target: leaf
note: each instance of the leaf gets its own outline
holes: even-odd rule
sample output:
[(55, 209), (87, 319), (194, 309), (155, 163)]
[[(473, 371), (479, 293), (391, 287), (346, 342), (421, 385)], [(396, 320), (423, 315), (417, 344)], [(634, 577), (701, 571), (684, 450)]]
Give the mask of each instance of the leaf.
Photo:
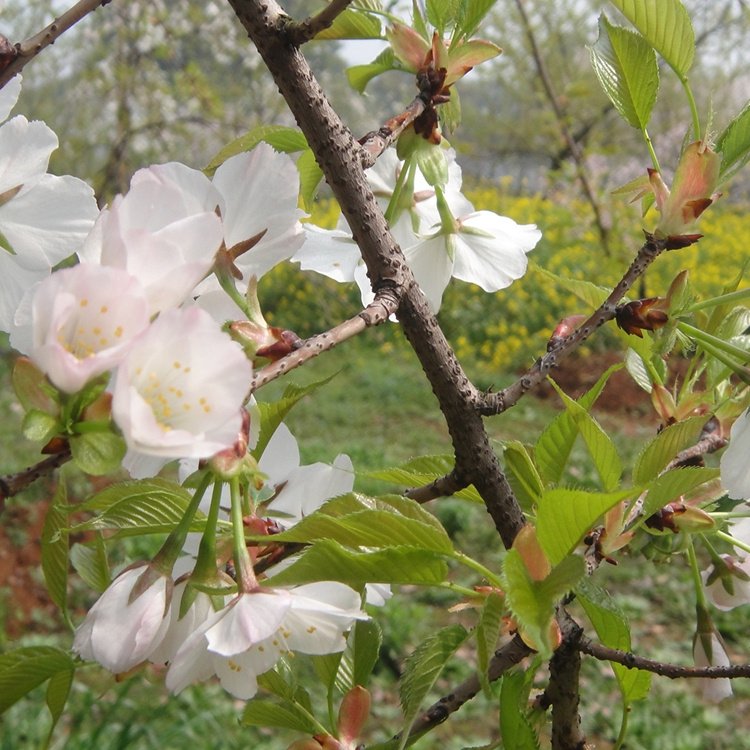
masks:
[(351, 659), (352, 667), (353, 685), (359, 685), (366, 686), (370, 676), (378, 659), (383, 638), (381, 628), (375, 620), (357, 620), (349, 636), (346, 654), (346, 659)]
[(571, 415), (582, 436), (595, 465), (605, 491), (612, 491), (618, 486), (622, 471), (622, 464), (613, 442), (592, 416), (578, 403), (566, 395), (555, 383), (551, 381), (554, 388), (563, 401), (567, 410)]
[(392, 49), (388, 48), (377, 56), (373, 62), (367, 64), (352, 66), (346, 69), (346, 75), (350, 86), (359, 93), (363, 94), (367, 86), (372, 79), (386, 72), (399, 69)]
[(748, 102), (743, 109), (727, 126), (717, 139), (715, 150), (722, 155), (720, 170), (720, 181), (722, 182), (729, 179), (750, 160), (750, 102)]
[(442, 629), (426, 638), (406, 660), (399, 688), (401, 704), (404, 716), (404, 725), (401, 731), (401, 740), (399, 748), (404, 748), (408, 740), (409, 732), (422, 704), (445, 666), (456, 650), (464, 641), (469, 633), (460, 625), (453, 625)]
[(204, 171), (210, 176), (215, 172), (218, 167), (231, 157), (251, 150), (261, 142), (266, 142), (277, 151), (287, 153), (293, 153), (307, 148), (307, 142), (301, 131), (296, 128), (278, 125), (260, 125), (235, 139), (225, 146), (213, 157)]
[(111, 574), (106, 553), (106, 549), (101, 534), (97, 533), (94, 542), (74, 544), (70, 551), (70, 560), (74, 568), (83, 581), (91, 588), (101, 593), (111, 584)]
[(577, 297), (592, 308), (598, 308), (606, 299), (612, 290), (599, 286), (587, 281), (562, 277), (533, 262), (531, 262), (532, 267), (543, 276), (553, 281)]
[(645, 38), (648, 42), (681, 77), (685, 76), (692, 65), (695, 49), (695, 38), (689, 15), (680, 0), (612, 0), (612, 2)]
[(323, 174), (322, 170), (318, 164), (311, 149), (306, 149), (301, 154), (296, 163), (300, 179), (300, 196), (306, 211), (311, 211), (313, 206), (318, 187), (323, 178)]
[(538, 738), (529, 720), (527, 711), (529, 686), (527, 674), (522, 671), (512, 671), (503, 675), (500, 693), (500, 709), (499, 713), (500, 731), (504, 748), (512, 748), (516, 750), (539, 750)]
[[(577, 591), (578, 599), (592, 624), (600, 641), (606, 646), (627, 652), (631, 651), (631, 642), (629, 625), (627, 619), (608, 594), (586, 580), (580, 584)], [(649, 672), (637, 669), (630, 669), (618, 663), (610, 662), (616, 677), (623, 699), (623, 710), (627, 712), (629, 703), (647, 698), (650, 688), (651, 676)]]
[(71, 437), (69, 442), (74, 463), (84, 472), (94, 476), (100, 476), (112, 473), (120, 469), (127, 449), (124, 439), (120, 436), (108, 431), (93, 431)]
[(455, 132), (461, 124), (462, 112), (458, 88), (454, 85), (450, 90), (450, 97), (448, 101), (438, 106), (437, 110), (443, 130), (449, 133)]
[(538, 503), (537, 522), (537, 537), (551, 564), (555, 565), (571, 553), (600, 517), (619, 502), (633, 495), (632, 489), (601, 493), (574, 489), (559, 488), (548, 490), (543, 493)]
[(454, 550), (449, 537), (437, 519), (413, 501), (400, 496), (386, 496), (379, 498), (371, 498), (351, 493), (327, 502), (318, 511), (304, 518), (290, 529), (274, 536), (274, 542), (309, 542), (322, 539), (334, 540), (348, 547), (386, 548), (400, 546), (448, 554)]
[(51, 739), (55, 728), (61, 716), (67, 702), (76, 669), (72, 668), (68, 670), (58, 672), (51, 677), (48, 684), (46, 694), (46, 703), (51, 715), (52, 721), (50, 729), (47, 738), (47, 747)]
[(529, 453), (529, 447), (518, 441), (510, 441), (503, 444), (503, 454), (505, 467), (509, 482), (519, 503), (524, 511), (531, 512), (544, 488), (541, 477)]
[(466, 0), (460, 4), (456, 26), (456, 37), (471, 37), (477, 30), (482, 21), (494, 4), (496, 0)]
[(338, 15), (331, 26), (318, 33), (313, 39), (318, 40), (361, 39), (380, 39), (382, 35), (381, 25), (378, 18), (368, 13), (353, 9), (347, 9)]
[(304, 386), (299, 386), (292, 384), (286, 387), (281, 398), (273, 402), (259, 402), (258, 407), (260, 415), (260, 432), (257, 443), (252, 452), (253, 457), (260, 459), (268, 443), (280, 424), (294, 406), (305, 396), (331, 381), (336, 374)]
[[(454, 456), (447, 454), (441, 455), (428, 455), (415, 458), (398, 467), (358, 473), (358, 476), (376, 479), (409, 488), (427, 485), (437, 479), (446, 475), (454, 469)], [(475, 488), (471, 486), (456, 493), (451, 496), (479, 503), (483, 502)]]
[(719, 477), (719, 469), (698, 467), (682, 467), (673, 469), (658, 477), (649, 485), (647, 494), (641, 512), (640, 522), (644, 521), (655, 512), (666, 505), (702, 485)]
[(633, 482), (637, 485), (643, 485), (655, 478), (680, 451), (692, 445), (696, 442), (700, 430), (706, 422), (706, 416), (695, 416), (669, 426), (664, 429), (653, 439), (643, 447), (636, 460), (633, 470)]
[(307, 735), (311, 735), (317, 733), (317, 724), (303, 711), (298, 708), (293, 702), (285, 700), (281, 703), (275, 703), (270, 701), (253, 699), (247, 703), (242, 715), (241, 723), (248, 726), (288, 728), (292, 729)]
[(573, 556), (566, 557), (559, 565), (555, 566), (547, 577), (541, 581), (536, 581), (531, 578), (518, 550), (510, 549), (505, 556), (502, 575), (507, 605), (527, 636), (535, 645), (543, 658), (550, 658), (553, 646), (549, 639), (549, 627), (554, 616), (556, 604), (562, 596), (573, 588), (585, 573), (585, 564), (581, 557)]
[(443, 35), (445, 29), (453, 23), (457, 17), (460, 1), (458, 0), (426, 0), (425, 5), (426, 16), (428, 21)]
[[(125, 482), (113, 485), (92, 496), (88, 501), (77, 506), (77, 510), (87, 510), (99, 513), (96, 516), (69, 529), (72, 532), (93, 530), (118, 529), (125, 535), (136, 534), (169, 533), (182, 518), (190, 500), (192, 494), (178, 484), (157, 478)], [(190, 530), (201, 530), (203, 515), (198, 512)]]
[(28, 440), (36, 442), (47, 442), (60, 431), (60, 425), (57, 419), (52, 415), (46, 412), (35, 409), (31, 409), (25, 413), (22, 423), (22, 431), (24, 435)]
[(495, 651), (502, 622), (502, 617), (505, 608), (502, 597), (493, 593), (486, 598), (483, 605), (475, 632), (477, 641), (477, 669), (480, 683), (486, 697), (490, 697), (490, 685), (488, 675), (489, 662)]
[[(534, 449), (534, 455), (541, 477), (547, 485), (559, 482), (568, 460), (575, 440), (579, 433), (579, 427), (572, 415), (566, 410), (553, 419), (551, 423), (547, 426), (538, 439)], [(584, 410), (589, 411), (597, 400), (611, 375), (623, 366), (618, 364), (607, 369), (587, 393), (580, 397), (577, 402)]]
[(646, 128), (656, 99), (659, 86), (659, 76), (656, 55), (647, 41), (638, 33), (611, 24), (603, 14), (599, 17), (599, 37), (596, 43), (590, 50), (592, 64), (601, 85), (610, 100), (620, 114), (631, 126), (642, 130)]
[(414, 153), (419, 169), (427, 182), (431, 186), (445, 186), (448, 180), (448, 163), (443, 149), (439, 146), (430, 144), (426, 147), (421, 147), (416, 149)]
[(13, 366), (12, 381), (14, 391), (20, 403), (26, 411), (33, 409), (55, 415), (59, 410), (59, 405), (53, 397), (55, 391), (46, 379), (45, 375), (26, 357), (19, 357)]
[(443, 581), (447, 573), (447, 564), (437, 553), (405, 547), (393, 547), (372, 552), (354, 552), (331, 540), (322, 540), (312, 544), (293, 564), (273, 576), (270, 580), (274, 585), (284, 585), (316, 582), (321, 580), (342, 582), (358, 590), (368, 583), (408, 583), (426, 585), (434, 585)]
[(42, 568), (47, 588), (52, 600), (65, 615), (67, 611), (68, 550), (68, 534), (64, 531), (68, 521), (67, 498), (66, 486), (61, 478), (58, 482), (53, 501), (47, 511), (41, 537), (41, 556)]
[(60, 649), (48, 646), (35, 646), (17, 649), (0, 655), (0, 713), (2, 713), (32, 690), (54, 675), (74, 670), (75, 666), (71, 657)]
[(647, 369), (641, 356), (632, 348), (628, 348), (625, 357), (625, 365), (626, 369), (638, 386), (648, 393), (652, 393), (653, 386)]

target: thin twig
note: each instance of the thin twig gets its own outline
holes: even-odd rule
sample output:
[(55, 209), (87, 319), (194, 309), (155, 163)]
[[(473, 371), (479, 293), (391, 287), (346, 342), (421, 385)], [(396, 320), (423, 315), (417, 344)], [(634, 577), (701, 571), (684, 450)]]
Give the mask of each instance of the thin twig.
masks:
[(420, 503), (424, 503), (440, 497), (448, 496), (452, 495), (468, 486), (468, 482), (460, 478), (455, 469), (448, 474), (442, 477), (436, 479), (432, 482), (426, 485), (408, 490), (403, 494), (408, 497)]
[(478, 410), (485, 415), (500, 414), (517, 403), (524, 394), (537, 385), (569, 354), (598, 328), (615, 317), (616, 306), (632, 286), (643, 274), (647, 268), (666, 248), (666, 242), (647, 234), (646, 241), (639, 251), (635, 259), (621, 280), (595, 312), (572, 333), (534, 363), (532, 367), (512, 385), (494, 394), (484, 394)]
[(99, 7), (109, 4), (112, 0), (80, 0), (41, 31), (16, 45), (18, 55), (0, 75), (0, 89), (17, 74), (37, 55), (44, 49), (52, 44), (64, 33), (90, 13)]
[(35, 464), (19, 472), (9, 475), (0, 478), (0, 513), (4, 510), (6, 499), (14, 496), (24, 490), (41, 477), (48, 475), (68, 461), (71, 457), (70, 449), (66, 448), (60, 452), (50, 456)]
[(607, 647), (584, 636), (580, 639), (578, 647), (581, 652), (603, 661), (612, 661), (632, 669), (640, 669), (673, 679), (684, 678), (706, 678), (713, 679), (750, 677), (750, 664), (726, 666), (694, 667), (675, 665), (654, 660), (639, 656), (633, 653)]
[[(407, 745), (414, 741), (447, 720), (454, 713), (480, 692), (481, 686), (477, 675), (472, 675), (450, 692), (432, 705), (416, 719), (410, 730)], [(488, 678), (490, 682), (497, 680), (506, 672), (519, 663), (532, 652), (517, 634), (513, 639), (497, 650), (490, 661), (488, 668)], [(393, 738), (393, 742), (397, 742), (402, 738), (400, 733)]]
[(291, 44), (297, 47), (311, 40), (320, 32), (330, 27), (338, 16), (351, 4), (352, 0), (332, 0), (325, 8), (315, 15), (309, 17), (303, 21), (289, 23), (286, 28), (287, 36)]
[(261, 387), (301, 365), (325, 351), (330, 350), (338, 344), (360, 333), (367, 328), (381, 324), (388, 320), (389, 316), (395, 312), (399, 303), (398, 297), (394, 295), (392, 289), (387, 289), (377, 295), (373, 301), (362, 312), (325, 332), (305, 340), (299, 348), (263, 368), (256, 373), (250, 385), (250, 392), (253, 393)]

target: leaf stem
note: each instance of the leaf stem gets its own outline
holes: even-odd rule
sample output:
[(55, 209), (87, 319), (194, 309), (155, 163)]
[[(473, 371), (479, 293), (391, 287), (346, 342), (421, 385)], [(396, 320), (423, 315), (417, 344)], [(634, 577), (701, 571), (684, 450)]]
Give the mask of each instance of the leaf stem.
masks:
[(700, 120), (697, 107), (691, 88), (690, 88), (687, 76), (678, 73), (679, 78), (687, 97), (691, 113), (692, 121), (692, 127), (695, 140), (701, 140), (701, 129)]
[(661, 173), (661, 169), (659, 163), (658, 158), (655, 152), (651, 138), (645, 125), (642, 129), (642, 134), (647, 148), (653, 164), (655, 170)]
[[(498, 576), (482, 564), (460, 551), (454, 550), (451, 556), (458, 562), (472, 569), (480, 574), (490, 583), (498, 588), (502, 588), (502, 582)], [(475, 591), (471, 593), (475, 596)]]

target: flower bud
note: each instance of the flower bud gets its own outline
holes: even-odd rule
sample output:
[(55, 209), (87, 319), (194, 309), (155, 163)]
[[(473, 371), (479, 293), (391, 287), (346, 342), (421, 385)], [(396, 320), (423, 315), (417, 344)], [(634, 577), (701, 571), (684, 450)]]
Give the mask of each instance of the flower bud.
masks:
[(665, 303), (665, 299), (657, 297), (637, 300), (618, 306), (616, 310), (616, 320), (618, 327), (627, 333), (642, 337), (642, 330), (652, 331), (664, 326), (669, 319), (667, 314), (662, 307)]
[(646, 526), (660, 532), (670, 531), (676, 534), (681, 532), (692, 533), (700, 533), (709, 531), (715, 527), (716, 523), (711, 515), (701, 509), (681, 502), (672, 502), (665, 506), (648, 518), (645, 522)]

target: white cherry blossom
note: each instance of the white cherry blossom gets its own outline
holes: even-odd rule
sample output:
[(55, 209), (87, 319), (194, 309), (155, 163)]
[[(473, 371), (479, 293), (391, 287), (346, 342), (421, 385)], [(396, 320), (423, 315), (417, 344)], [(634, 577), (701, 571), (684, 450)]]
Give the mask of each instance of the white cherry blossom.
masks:
[(720, 468), (722, 482), (730, 497), (737, 499), (750, 499), (750, 411), (745, 411), (732, 425), (729, 444), (721, 457)]

